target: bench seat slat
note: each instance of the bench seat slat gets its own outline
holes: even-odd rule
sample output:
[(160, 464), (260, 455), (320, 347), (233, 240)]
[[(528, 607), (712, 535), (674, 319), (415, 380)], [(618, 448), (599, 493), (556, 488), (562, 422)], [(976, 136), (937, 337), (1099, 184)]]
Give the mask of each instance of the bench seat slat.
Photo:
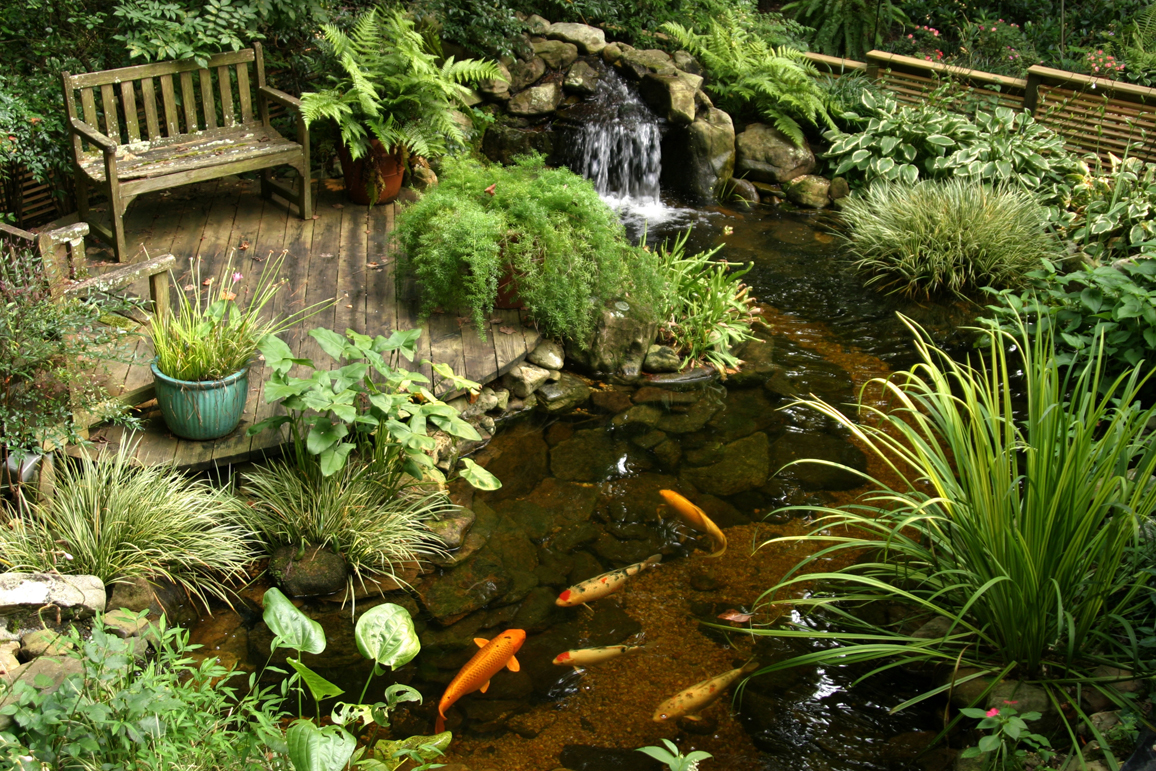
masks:
[[(298, 147), (296, 143), (281, 136), (275, 131), (257, 123), (178, 137), (148, 143), (144, 146), (123, 145), (117, 148), (117, 175), (122, 182), (140, 179), (167, 176), (205, 167), (221, 165), (275, 154)], [(105, 178), (103, 155), (89, 154), (82, 159), (81, 166), (86, 175), (95, 182), (103, 182)]]

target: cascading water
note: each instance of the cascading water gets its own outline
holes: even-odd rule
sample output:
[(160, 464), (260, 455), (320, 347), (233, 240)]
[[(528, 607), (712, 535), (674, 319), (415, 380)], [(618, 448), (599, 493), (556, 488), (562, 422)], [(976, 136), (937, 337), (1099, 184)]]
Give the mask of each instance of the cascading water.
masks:
[(611, 67), (602, 71), (595, 94), (582, 105), (580, 125), (573, 130), (568, 164), (572, 170), (591, 180), (602, 198), (617, 212), (635, 237), (647, 226), (669, 221), (684, 211), (665, 206), (661, 201), (659, 184), (662, 166), (661, 146), (663, 123)]

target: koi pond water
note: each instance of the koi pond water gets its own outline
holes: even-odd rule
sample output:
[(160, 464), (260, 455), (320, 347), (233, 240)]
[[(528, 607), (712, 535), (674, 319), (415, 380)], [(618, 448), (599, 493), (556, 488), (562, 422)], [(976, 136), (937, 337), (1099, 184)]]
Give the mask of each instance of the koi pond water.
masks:
[[(864, 383), (915, 361), (909, 335), (895, 315), (901, 311), (929, 330), (941, 346), (961, 346), (976, 307), (924, 305), (890, 299), (865, 288), (821, 218), (761, 207), (676, 212), (648, 235), (652, 243), (693, 223), (690, 250), (725, 244), (719, 257), (754, 265), (745, 279), (762, 303), (765, 326), (743, 354), (749, 365), (739, 378), (682, 386), (602, 384), (586, 407), (558, 419), (534, 415), (509, 420), (475, 458), (501, 479), (504, 487), (491, 493), (456, 488), (457, 499), (477, 516), (463, 547), (434, 570), (413, 579), (414, 593), (392, 592), (387, 599), (407, 607), (415, 617), (423, 652), (395, 676), (423, 693), (423, 705), (404, 705), (393, 716), (395, 737), (432, 733), (442, 690), (477, 649), (474, 638), (489, 639), (512, 627), (526, 630), (519, 671), (496, 673), (487, 692), (465, 695), (446, 714), (454, 739), (445, 761), (477, 771), (604, 771), (661, 767), (634, 749), (672, 739), (684, 753), (701, 749), (714, 755), (701, 769), (849, 770), (947, 767), (951, 753), (925, 750), (943, 724), (937, 705), (891, 714), (889, 710), (929, 685), (909, 673), (873, 678), (852, 687), (861, 670), (803, 668), (752, 678), (735, 701), (726, 696), (702, 712), (702, 721), (654, 722), (655, 707), (680, 691), (753, 659), (764, 665), (808, 649), (807, 644), (749, 636), (738, 628), (772, 622), (758, 597), (800, 559), (806, 546), (762, 543), (810, 529), (806, 517), (773, 513), (782, 506), (853, 501), (859, 478), (825, 466), (782, 467), (800, 457), (825, 458), (874, 473), (884, 473), (827, 418), (790, 404), (794, 395), (812, 393), (832, 403), (850, 404)], [(219, 612), (196, 626), (192, 639), (225, 659), (260, 666), (268, 657), (270, 634), (253, 608)], [(353, 640), (350, 607), (313, 600), (303, 608), (325, 626), (330, 649), (304, 662), (342, 687), (359, 692), (367, 670)], [(567, 586), (661, 553), (662, 563), (629, 579), (625, 592), (584, 607), (558, 607), (554, 601)], [(664, 488), (693, 499), (722, 530), (730, 544), (724, 554), (712, 559), (713, 544), (658, 516)], [(625, 643), (645, 646), (619, 657), (578, 669), (553, 664), (554, 656), (571, 649)], [(730, 611), (753, 618), (732, 628), (718, 617)], [(375, 603), (371, 599), (357, 602), (358, 615)]]

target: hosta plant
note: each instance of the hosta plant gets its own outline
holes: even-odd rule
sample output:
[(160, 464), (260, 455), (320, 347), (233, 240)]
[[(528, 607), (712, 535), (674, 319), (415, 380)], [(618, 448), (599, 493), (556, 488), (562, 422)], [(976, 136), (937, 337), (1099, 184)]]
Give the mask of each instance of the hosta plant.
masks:
[(1149, 257), (1156, 254), (1156, 164), (1143, 162), (1135, 158), (1120, 159), (1112, 156), (1109, 169), (1086, 162), (1079, 163), (1069, 185), (1061, 190), (1056, 223), (1063, 234), (1090, 256), (1104, 262), (1140, 256)]

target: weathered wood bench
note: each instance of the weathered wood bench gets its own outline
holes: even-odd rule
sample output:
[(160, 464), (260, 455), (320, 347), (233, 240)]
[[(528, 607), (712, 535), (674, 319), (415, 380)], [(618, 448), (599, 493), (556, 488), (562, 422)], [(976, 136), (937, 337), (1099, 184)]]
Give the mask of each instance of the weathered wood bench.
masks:
[[(261, 46), (256, 43), (253, 48), (213, 55), (204, 69), (192, 61), (161, 62), (106, 71), (62, 76), (72, 147), (79, 217), (113, 246), (118, 262), (128, 257), (122, 216), (130, 203), (140, 194), (249, 171), (262, 170), (261, 193), (268, 198), (274, 193), (297, 206), (302, 219), (312, 218), (309, 137), (297, 99), (266, 85)], [(296, 110), (296, 141), (282, 137), (269, 122), (270, 101)], [(107, 195), (110, 228), (90, 216), (89, 194), (94, 189)], [(281, 165), (291, 165), (302, 176), (296, 191), (272, 179), (271, 168)], [(256, 63), (256, 115), (251, 90), (250, 63)]]

